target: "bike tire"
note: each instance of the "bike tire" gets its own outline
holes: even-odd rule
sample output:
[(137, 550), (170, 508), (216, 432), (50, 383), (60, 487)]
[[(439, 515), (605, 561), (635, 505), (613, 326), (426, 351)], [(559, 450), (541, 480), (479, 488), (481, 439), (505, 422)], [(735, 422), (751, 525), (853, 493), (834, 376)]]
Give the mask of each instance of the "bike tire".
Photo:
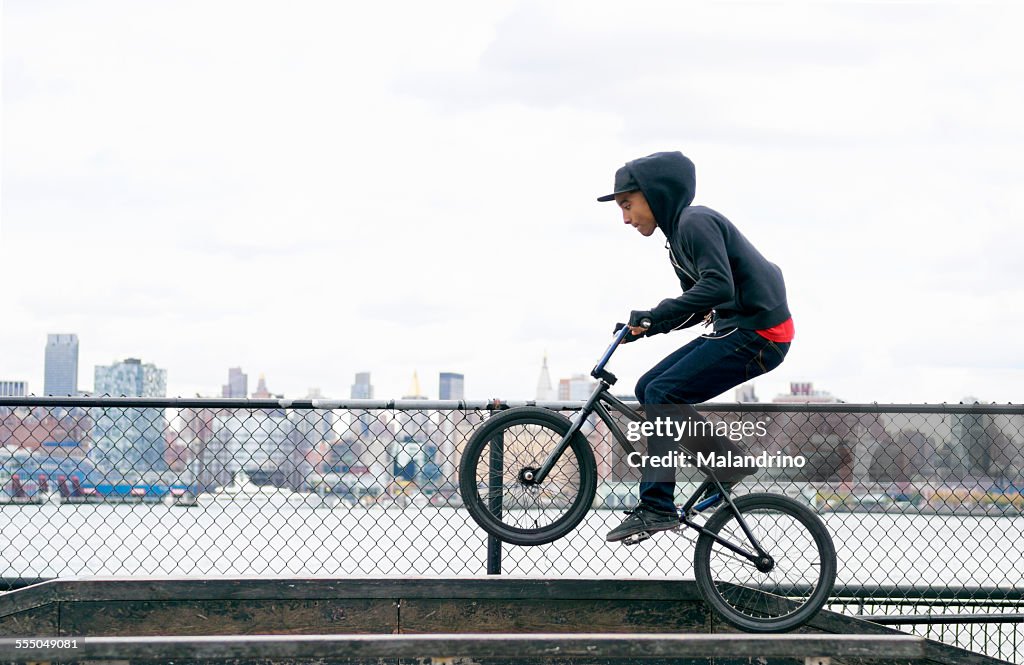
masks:
[[(694, 553), (694, 571), (699, 590), (706, 601), (724, 620), (743, 631), (768, 633), (789, 631), (807, 622), (821, 609), (830, 596), (835, 581), (837, 569), (835, 547), (825, 524), (810, 508), (789, 497), (766, 493), (755, 493), (736, 497), (732, 501), (761, 545), (775, 561), (775, 567), (768, 573), (760, 572), (751, 561), (729, 550), (705, 532), (698, 537)], [(751, 551), (752, 547), (730, 507), (725, 503), (706, 521), (705, 529)]]
[[(542, 486), (521, 483), (519, 475), (524, 468), (538, 467), (572, 426), (569, 419), (554, 411), (536, 407), (517, 407), (493, 416), (474, 432), (467, 444), (460, 462), (460, 492), (464, 503), (474, 521), (489, 534), (506, 543), (528, 546), (542, 545), (563, 537), (580, 523), (593, 504), (597, 481), (596, 464), (592, 449), (584, 436), (578, 431)], [(500, 492), (492, 483), (498, 476), (492, 477), (490, 471), (495, 439), (500, 436), (503, 444), (499, 454), (502, 466)], [(574, 493), (566, 498), (560, 490), (568, 484)]]

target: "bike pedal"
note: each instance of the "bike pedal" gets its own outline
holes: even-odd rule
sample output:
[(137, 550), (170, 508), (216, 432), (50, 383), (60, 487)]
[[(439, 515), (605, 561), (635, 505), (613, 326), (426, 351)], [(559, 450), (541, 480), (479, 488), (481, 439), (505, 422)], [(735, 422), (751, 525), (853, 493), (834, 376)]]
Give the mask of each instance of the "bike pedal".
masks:
[(651, 534), (645, 531), (623, 539), (622, 543), (627, 546), (632, 546), (651, 538)]

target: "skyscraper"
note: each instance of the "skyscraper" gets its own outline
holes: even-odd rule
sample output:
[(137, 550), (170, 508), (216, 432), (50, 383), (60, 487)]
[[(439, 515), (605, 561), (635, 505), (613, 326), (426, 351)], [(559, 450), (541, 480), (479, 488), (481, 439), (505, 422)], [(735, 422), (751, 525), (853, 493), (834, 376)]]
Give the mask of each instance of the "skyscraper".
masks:
[[(455, 470), (454, 465), (456, 444), (454, 440), (456, 429), (459, 423), (465, 416), (465, 412), (455, 410), (448, 412), (438, 412), (440, 422), (436, 431), (438, 450), (435, 458), (440, 470), (440, 477), (453, 483), (455, 479)], [(444, 372), (440, 374), (439, 389), (439, 400), (464, 400), (464, 374)]]
[(95, 366), (94, 388), (95, 394), (102, 395), (136, 397), (166, 397), (167, 370), (158, 368), (150, 363), (144, 364), (138, 358), (129, 358), (121, 362), (115, 362), (109, 366)]
[(545, 353), (540, 374), (538, 380), (535, 400), (540, 401), (555, 401), (556, 394), (552, 387), (548, 366), (548, 361), (547, 354)]
[(355, 382), (351, 387), (351, 399), (372, 399), (374, 390), (371, 383), (370, 372), (360, 372), (355, 374)]
[[(436, 476), (436, 468), (434, 462), (437, 451), (437, 446), (434, 440), (437, 428), (428, 411), (408, 410), (399, 413), (399, 422), (400, 428), (391, 452), (392, 466), (395, 479), (412, 480), (420, 474), (429, 462), (433, 470), (430, 475)], [(422, 394), (418, 373), (414, 371), (409, 392), (401, 398), (405, 400), (428, 400), (427, 396)]]
[(252, 398), (257, 399), (268, 399), (273, 397), (266, 385), (265, 375), (261, 373), (258, 379), (258, 384), (256, 389), (252, 394)]
[(227, 398), (245, 398), (248, 393), (248, 387), (247, 374), (243, 373), (240, 367), (229, 368), (228, 383), (222, 386), (222, 397)]
[[(370, 433), (375, 424), (376, 418), (367, 410), (352, 410), (353, 419), (351, 428), (355, 436), (365, 444), (373, 438)], [(373, 399), (374, 390), (371, 381), (370, 372), (360, 372), (355, 374), (355, 382), (351, 387), (350, 398), (355, 399)], [(379, 451), (371, 451), (367, 456), (379, 455)], [(364, 461), (368, 467), (371, 461)]]
[(266, 382), (265, 375), (261, 373), (259, 376), (256, 390), (251, 394), (251, 398), (256, 399), (284, 399), (285, 395), (282, 393), (271, 393), (268, 388)]
[(462, 374), (447, 372), (441, 372), (439, 379), (439, 399), (444, 400), (464, 400), (464, 375)]
[(44, 394), (58, 396), (77, 395), (78, 361), (79, 342), (76, 334), (48, 334), (45, 356)]
[[(105, 472), (114, 470), (131, 475), (165, 471), (167, 467), (163, 454), (166, 443), (164, 439), (165, 421), (163, 408), (97, 408), (92, 410), (94, 423), (93, 434), (94, 446), (89, 452), (99, 469)], [(95, 366), (94, 391), (100, 395), (135, 397), (166, 397), (166, 371), (151, 364), (144, 364), (137, 358), (129, 358), (108, 366)]]

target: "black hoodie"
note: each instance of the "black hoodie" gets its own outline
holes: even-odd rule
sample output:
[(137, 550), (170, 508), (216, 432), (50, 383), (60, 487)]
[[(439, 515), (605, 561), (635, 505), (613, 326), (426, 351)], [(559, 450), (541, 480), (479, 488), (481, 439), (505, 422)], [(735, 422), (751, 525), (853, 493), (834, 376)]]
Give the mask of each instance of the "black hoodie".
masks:
[(782, 272), (776, 265), (766, 260), (729, 220), (714, 210), (701, 206), (691, 206), (695, 193), (695, 169), (693, 163), (680, 152), (660, 152), (628, 162), (627, 166), (648, 202), (656, 222), (667, 238), (671, 261), (684, 291), (681, 296), (664, 300), (651, 310), (652, 325), (648, 334), (657, 334), (699, 323), (708, 312), (714, 310), (714, 329), (743, 328), (757, 330), (773, 327), (790, 318)]

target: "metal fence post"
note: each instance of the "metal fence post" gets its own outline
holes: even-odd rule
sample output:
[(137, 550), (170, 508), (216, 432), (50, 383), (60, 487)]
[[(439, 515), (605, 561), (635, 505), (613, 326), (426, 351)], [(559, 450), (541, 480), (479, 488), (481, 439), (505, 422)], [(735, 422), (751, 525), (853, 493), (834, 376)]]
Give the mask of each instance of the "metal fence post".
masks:
[[(503, 468), (503, 434), (500, 433), (490, 440), (489, 471), (488, 477), (489, 511), (500, 518), (502, 514)], [(501, 541), (492, 535), (488, 535), (487, 544), (487, 575), (501, 575)]]

